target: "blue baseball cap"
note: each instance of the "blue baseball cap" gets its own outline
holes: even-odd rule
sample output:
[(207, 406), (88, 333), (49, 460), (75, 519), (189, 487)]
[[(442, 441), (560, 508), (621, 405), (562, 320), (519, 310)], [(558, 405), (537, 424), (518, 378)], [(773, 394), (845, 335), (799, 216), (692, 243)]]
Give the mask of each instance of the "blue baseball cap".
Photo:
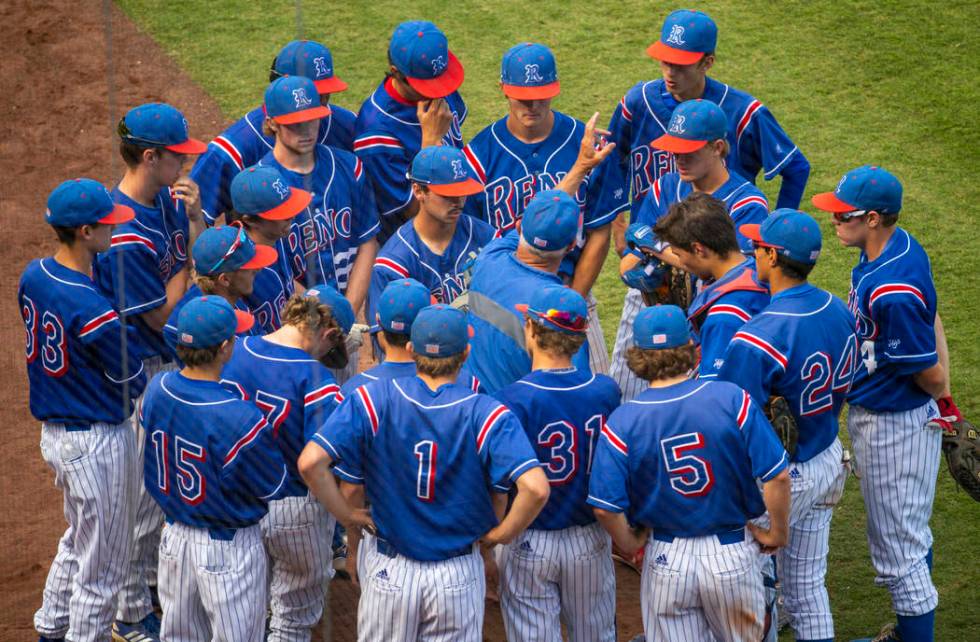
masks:
[(248, 312), (235, 309), (222, 296), (208, 295), (191, 299), (180, 310), (177, 320), (177, 344), (183, 346), (198, 349), (212, 347), (232, 338), (236, 334), (249, 330), (254, 324), (254, 317)]
[(705, 54), (714, 52), (717, 44), (717, 26), (709, 16), (701, 11), (687, 10), (677, 10), (668, 15), (664, 22), (659, 40), (648, 47), (647, 52), (649, 56), (668, 63), (680, 65), (689, 65), (698, 62)]
[(530, 245), (544, 251), (552, 251), (569, 247), (576, 239), (581, 227), (582, 217), (580, 207), (573, 197), (560, 190), (546, 190), (537, 193), (530, 201), (520, 221), (522, 238)]
[(389, 43), (389, 56), (394, 67), (405, 76), (409, 85), (420, 94), (431, 99), (445, 97), (457, 90), (464, 80), (464, 70), (458, 59), (448, 48), (448, 42), (445, 34), (429, 21), (410, 21), (399, 24), (395, 29)]
[(452, 146), (430, 146), (419, 151), (414, 158), (407, 177), (411, 181), (426, 185), (435, 193), (447, 197), (472, 195), (483, 191), (484, 186), (477, 178), (462, 151)]
[(276, 57), (272, 71), (279, 76), (302, 76), (312, 79), (319, 94), (329, 94), (345, 91), (349, 86), (334, 74), (332, 55), (327, 47), (317, 42), (308, 40), (296, 40), (286, 44)]
[(691, 339), (687, 318), (685, 314), (679, 307), (672, 305), (656, 305), (641, 309), (633, 323), (633, 339), (636, 346), (642, 349), (666, 349), (686, 345)]
[(195, 269), (199, 275), (208, 276), (248, 269), (256, 270), (272, 265), (279, 255), (274, 247), (254, 244), (239, 222), (224, 226), (208, 228), (199, 235), (192, 248), (192, 255)]
[(759, 246), (775, 248), (779, 254), (795, 261), (808, 265), (815, 264), (820, 253), (822, 245), (822, 238), (818, 223), (810, 216), (802, 211), (786, 208), (781, 208), (774, 211), (760, 224), (746, 224), (739, 227), (739, 232)]
[(414, 279), (407, 278), (392, 281), (385, 287), (377, 304), (377, 315), (380, 326), (386, 331), (401, 334), (408, 334), (414, 320), (420, 311), (432, 303), (432, 298), (428, 289), (421, 283)]
[(123, 142), (146, 148), (163, 148), (179, 154), (203, 154), (207, 148), (205, 143), (189, 137), (187, 121), (179, 110), (165, 103), (148, 103), (131, 109), (119, 122), (118, 133)]
[(560, 90), (555, 58), (550, 49), (542, 44), (532, 43), (522, 43), (511, 48), (504, 54), (501, 65), (501, 81), (504, 94), (509, 97), (520, 100), (540, 100), (552, 98), (558, 95)]
[(320, 104), (319, 94), (312, 80), (303, 76), (286, 76), (275, 80), (267, 87), (264, 97), (264, 108), (266, 116), (281, 124), (292, 124), (321, 119), (329, 115), (330, 111), (328, 107)]
[(903, 188), (898, 179), (882, 167), (873, 165), (866, 165), (847, 172), (840, 181), (833, 192), (820, 193), (812, 197), (812, 204), (822, 210), (838, 213), (862, 210), (867, 212), (875, 211), (881, 214), (896, 214), (900, 212), (902, 205)]
[(414, 353), (422, 356), (436, 358), (450, 357), (464, 351), (469, 341), (467, 318), (466, 314), (460, 310), (443, 304), (435, 304), (422, 309), (417, 315), (411, 327), (410, 337)]
[(554, 285), (541, 288), (534, 291), (528, 304), (515, 304), (516, 309), (532, 317), (536, 320), (553, 329), (569, 334), (580, 334), (586, 332), (588, 324), (588, 308), (585, 300), (577, 291), (564, 286)]
[(355, 313), (349, 301), (338, 291), (330, 285), (326, 284), (319, 284), (305, 291), (305, 296), (316, 297), (320, 303), (329, 307), (334, 318), (345, 334), (349, 333), (355, 321)]
[(682, 102), (674, 110), (665, 133), (650, 143), (653, 147), (675, 153), (690, 153), (702, 148), (709, 142), (725, 138), (728, 130), (727, 120), (724, 111), (716, 104), (708, 100), (697, 99)]
[(109, 225), (119, 224), (132, 220), (135, 216), (133, 209), (127, 206), (114, 203), (109, 191), (99, 182), (86, 178), (77, 178), (63, 182), (52, 191), (48, 198), (45, 219), (49, 225), (61, 227), (72, 228), (99, 223)]
[(310, 204), (313, 196), (310, 192), (289, 186), (279, 171), (272, 166), (252, 166), (238, 173), (232, 181), (230, 190), (233, 206), (236, 212), (245, 215), (257, 216), (269, 220), (284, 220), (294, 217)]

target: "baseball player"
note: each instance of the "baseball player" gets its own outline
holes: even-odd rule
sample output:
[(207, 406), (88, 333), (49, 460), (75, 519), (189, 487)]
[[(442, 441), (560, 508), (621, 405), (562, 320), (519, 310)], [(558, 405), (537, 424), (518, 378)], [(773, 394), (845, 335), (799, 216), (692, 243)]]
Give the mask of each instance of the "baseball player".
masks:
[(332, 297), (322, 296), (330, 286), (320, 285), (302, 294), (294, 294), (283, 308), (283, 326), (271, 334), (243, 339), (222, 373), (222, 383), (257, 405), (265, 415), (287, 467), (288, 475), (279, 498), (269, 502), (269, 512), (261, 523), (263, 539), (270, 558), (271, 572), (270, 594), (271, 612), (268, 640), (275, 642), (287, 640), (310, 640), (313, 628), (321, 618), (328, 583), (333, 574), (331, 542), (335, 519), (311, 496), (296, 467), (297, 459), (304, 446), (343, 398), (331, 372), (317, 360), (344, 342), (343, 333), (331, 310)]
[(932, 534), (929, 525), (934, 497), (941, 444), (941, 432), (927, 422), (939, 415), (934, 399), (949, 398), (947, 374), (937, 355), (936, 295), (929, 260), (921, 245), (897, 223), (902, 204), (902, 185), (892, 174), (879, 166), (867, 165), (847, 172), (833, 191), (813, 196), (814, 206), (833, 213), (835, 232), (843, 245), (861, 249), (857, 265), (852, 271), (848, 306), (856, 318), (860, 354), (849, 395), (848, 429), (855, 454), (855, 463), (868, 516), (869, 547), (878, 585), (888, 588), (898, 620), (897, 633), (878, 638), (932, 641), (938, 595), (931, 579)]
[(218, 384), (222, 369), (229, 360), (235, 345), (235, 334), (247, 331), (254, 321), (248, 313), (236, 310), (219, 296), (202, 296), (189, 301), (179, 314), (177, 354), (184, 367), (178, 372), (162, 372), (151, 381), (138, 411), (145, 433), (144, 485), (167, 517), (160, 544), (159, 591), (163, 615), (160, 639), (177, 642), (196, 640), (261, 641), (264, 635), (267, 597), (267, 560), (258, 523), (267, 511), (267, 503), (280, 492), (287, 478), (286, 466), (274, 441), (273, 429), (256, 406), (241, 400)]
[(819, 226), (807, 213), (784, 209), (776, 211), (760, 225), (744, 225), (741, 232), (753, 240), (760, 281), (768, 283), (772, 291), (772, 302), (739, 329), (728, 349), (718, 376), (746, 390), (757, 404), (764, 406), (773, 395), (785, 398), (799, 433), (790, 460), (789, 474), (792, 494), (788, 545), (777, 553), (777, 564), (785, 607), (798, 640), (834, 640), (833, 623), (825, 581), (832, 510), (842, 492), (848, 469), (842, 464), (842, 445), (837, 437), (839, 416), (852, 380), (858, 356), (854, 319), (844, 303), (829, 293), (809, 284), (806, 277), (816, 264), (822, 244)]
[(42, 603), (33, 620), (42, 642), (59, 640), (104, 641), (110, 633), (118, 593), (128, 572), (137, 477), (137, 449), (130, 421), (134, 400), (147, 383), (138, 349), (125, 349), (134, 344), (110, 301), (99, 292), (91, 276), (93, 257), (109, 248), (113, 227), (135, 217), (131, 208), (116, 203), (103, 185), (85, 178), (63, 182), (49, 195), (45, 219), (58, 236), (58, 248), (53, 256), (32, 261), (21, 276), (17, 297), (26, 331), (26, 356), (31, 413), (41, 424), (41, 452), (63, 494), (67, 526), (47, 576)]
[(231, 182), (231, 196), (234, 210), (228, 214), (230, 219), (239, 220), (246, 233), (256, 245), (271, 246), (277, 251), (277, 257), (274, 263), (259, 270), (255, 277), (251, 293), (241, 297), (255, 319), (256, 334), (266, 334), (281, 328), (281, 309), (295, 291), (295, 275), (303, 271), (297, 268), (305, 263), (296, 241), (293, 223), (295, 217), (309, 206), (313, 196), (308, 192), (288, 185), (280, 172), (273, 167), (253, 166), (239, 173)]
[(379, 208), (381, 227), (378, 240), (383, 244), (400, 226), (417, 212), (418, 206), (407, 178), (410, 163), (421, 148), (443, 144), (459, 148), (463, 146), (461, 129), (467, 115), (467, 108), (457, 91), (464, 79), (464, 71), (459, 61), (449, 49), (446, 35), (432, 23), (425, 21), (410, 21), (399, 24), (393, 32), (388, 49), (389, 69), (384, 80), (361, 106), (355, 126), (354, 151), (364, 163)]
[[(211, 226), (223, 215), (233, 208), (230, 183), (239, 172), (259, 162), (275, 145), (274, 137), (264, 131), (265, 112), (260, 104), (213, 139), (193, 167), (190, 176), (200, 187), (204, 220)], [(318, 42), (306, 40), (296, 40), (285, 45), (276, 56), (270, 69), (269, 82), (284, 76), (302, 76), (313, 80), (322, 105), (327, 107), (331, 95), (345, 91), (349, 85), (335, 75), (331, 50)], [(353, 148), (353, 136), (356, 114), (338, 105), (329, 105), (329, 113), (322, 117), (316, 143), (350, 152)]]
[[(187, 267), (188, 249), (204, 227), (197, 184), (181, 172), (187, 156), (204, 152), (206, 144), (189, 137), (187, 121), (177, 109), (164, 103), (150, 103), (133, 108), (119, 121), (120, 153), (126, 165), (125, 174), (112, 192), (114, 200), (133, 209), (136, 217), (114, 230), (110, 249), (98, 255), (94, 264), (94, 278), (101, 292), (112, 301), (124, 322), (135, 327), (139, 350), (143, 352), (147, 377), (151, 378), (156, 372), (173, 367), (162, 332), (171, 311), (188, 287), (189, 273)], [(120, 634), (158, 632), (158, 619), (154, 613), (152, 587), (156, 585), (157, 552), (163, 516), (140, 484), (130, 573), (120, 592), (116, 627)], [(143, 437), (138, 431), (136, 441), (142, 459)]]
[(373, 323), (376, 317), (377, 304), (384, 289), (392, 280), (412, 278), (427, 286), (435, 302), (451, 304), (467, 290), (468, 272), (475, 258), (495, 234), (495, 230), (482, 221), (468, 216), (461, 216), (465, 202), (469, 196), (481, 192), (482, 188), (460, 150), (449, 146), (436, 146), (423, 148), (413, 160), (409, 174), (413, 195), (418, 204), (418, 213), (397, 230), (380, 251), (372, 272), (366, 319)]
[(551, 489), (550, 499), (540, 514), (515, 541), (500, 548), (499, 565), (501, 607), (508, 639), (561, 642), (562, 621), (566, 623), (570, 641), (616, 641), (615, 576), (609, 538), (586, 503), (589, 474), (595, 445), (606, 419), (619, 404), (620, 392), (612, 378), (576, 369), (570, 360), (585, 341), (588, 312), (586, 300), (576, 291), (562, 286), (546, 286), (535, 291), (527, 304), (520, 306), (526, 317), (524, 326), (525, 342), (532, 360), (532, 372), (494, 395), (516, 415), (545, 470)]
[[(363, 482), (378, 534), (366, 551), (358, 616), (359, 640), (410, 640), (436, 638), (469, 641), (482, 641), (485, 586), (483, 561), (477, 540), (489, 546), (510, 542), (537, 516), (549, 496), (548, 482), (515, 416), (496, 401), (453, 383), (469, 351), (466, 313), (438, 303), (419, 312), (411, 327), (411, 340), (418, 376), (370, 383), (360, 388), (334, 412), (301, 454), (299, 468), (311, 489), (330, 511), (338, 515), (350, 510), (328, 469), (335, 464), (363, 471)], [(488, 484), (515, 484), (516, 494), (509, 513), (498, 525)]]
[[(676, 107), (665, 134), (650, 143), (655, 147), (671, 151), (675, 156), (678, 170), (657, 178), (648, 197), (643, 199), (634, 221), (653, 226), (672, 206), (693, 192), (703, 192), (723, 201), (736, 227), (745, 223), (760, 223), (768, 214), (768, 204), (763, 194), (747, 180), (725, 167), (730, 143), (725, 139), (728, 126), (724, 109), (707, 100), (691, 100)], [(624, 353), (629, 348), (631, 321), (642, 305), (642, 298), (637, 290), (632, 289), (627, 292), (613, 353), (611, 374), (623, 390), (624, 400), (630, 400), (646, 386), (625, 365)], [(626, 272), (640, 260), (627, 254), (621, 264), (621, 271)], [(738, 243), (743, 252), (751, 254), (751, 243), (739, 234)], [(661, 255), (666, 262), (680, 265), (669, 252)]]
[[(603, 426), (593, 462), (588, 501), (594, 507), (597, 518), (619, 547), (629, 553), (646, 546), (640, 587), (646, 640), (761, 640), (765, 617), (764, 587), (759, 572), (759, 551), (770, 552), (786, 543), (790, 493), (787, 455), (761, 410), (743, 390), (728, 382), (690, 380), (687, 375), (696, 358), (684, 313), (674, 305), (643, 308), (634, 321), (634, 347), (626, 354), (630, 365), (650, 388), (615, 410)], [(771, 519), (768, 529), (750, 522), (767, 511)]]
[[(501, 232), (513, 229), (535, 192), (555, 188), (576, 161), (586, 124), (550, 107), (552, 101), (560, 92), (555, 56), (547, 46), (524, 42), (509, 49), (502, 58), (500, 87), (508, 102), (509, 114), (480, 131), (464, 148), (464, 152), (485, 186), (482, 192), (469, 199), (465, 207), (466, 213), (484, 220)], [(584, 232), (563, 266), (563, 279), (587, 298), (590, 305), (589, 344), (592, 348), (592, 370), (599, 372), (608, 372), (608, 355), (591, 291), (609, 250), (611, 221), (629, 206), (625, 178), (618, 163), (610, 159), (589, 172), (573, 195), (582, 208)]]

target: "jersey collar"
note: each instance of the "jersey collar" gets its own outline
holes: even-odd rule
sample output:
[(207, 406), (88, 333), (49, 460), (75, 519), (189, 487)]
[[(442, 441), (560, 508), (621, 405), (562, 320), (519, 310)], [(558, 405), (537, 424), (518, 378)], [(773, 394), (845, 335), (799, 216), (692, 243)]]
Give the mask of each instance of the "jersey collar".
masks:
[(779, 299), (786, 297), (800, 296), (807, 294), (816, 289), (813, 285), (807, 282), (801, 284), (785, 290), (771, 296), (771, 301), (774, 302)]

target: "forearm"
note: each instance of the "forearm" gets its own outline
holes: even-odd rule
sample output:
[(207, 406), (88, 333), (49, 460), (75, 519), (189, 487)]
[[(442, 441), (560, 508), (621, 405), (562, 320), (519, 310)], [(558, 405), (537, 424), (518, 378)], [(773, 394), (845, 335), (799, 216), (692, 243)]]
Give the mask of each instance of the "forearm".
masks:
[(189, 267), (187, 265), (170, 279), (165, 287), (166, 300), (163, 305), (143, 313), (141, 317), (145, 323), (157, 332), (162, 332), (163, 328), (177, 304), (187, 291), (189, 278)]
[(345, 295), (357, 315), (364, 304), (370, 283), (371, 272), (378, 250), (378, 242), (373, 238), (359, 246), (355, 261), (350, 274)]
[[(350, 506), (357, 508), (363, 508), (365, 503), (365, 494), (363, 485), (340, 481), (340, 492)], [(355, 528), (347, 531), (347, 538), (348, 556), (352, 556), (356, 559), (357, 553), (362, 537), (360, 529)]]
[(611, 225), (606, 225), (597, 229), (587, 232), (586, 242), (575, 268), (571, 287), (584, 296), (587, 297), (602, 269), (604, 261), (608, 254), (611, 237)]
[(782, 542), (780, 545), (784, 545), (788, 538), (788, 523), (791, 495), (791, 485), (788, 473), (784, 470), (780, 474), (763, 484), (763, 500), (770, 518), (770, 533)]
[(203, 214), (195, 218), (189, 218), (189, 235), (190, 239), (188, 243), (188, 247), (193, 247), (194, 244), (199, 235), (205, 230), (207, 226)]
[(493, 529), (485, 536), (485, 540), (490, 544), (511, 542), (519, 533), (526, 529), (537, 516), (546, 503), (550, 493), (550, 487), (543, 471), (540, 467), (535, 467), (522, 474), (516, 481), (517, 492), (508, 512), (499, 525)]
[(565, 192), (571, 196), (575, 197), (581, 184), (587, 176), (590, 169), (576, 161), (572, 167), (562, 180), (556, 185), (555, 189)]
[(936, 338), (936, 346), (939, 363), (942, 366), (944, 375), (944, 388), (939, 398), (951, 396), (951, 375), (948, 346), (943, 324), (940, 315), (937, 313), (934, 326)]
[(798, 149), (780, 173), (782, 180), (776, 204), (776, 208), (783, 208), (798, 209), (803, 196), (810, 172), (810, 164)]
[(931, 367), (919, 372), (914, 375), (914, 381), (921, 389), (935, 399), (939, 399), (949, 395), (948, 388), (948, 378), (945, 370), (939, 361)]
[(623, 256), (627, 249), (625, 235), (628, 228), (628, 220), (629, 214), (624, 212), (617, 216), (612, 225), (612, 233), (614, 245), (617, 255)]
[(322, 448), (311, 441), (300, 455), (298, 462), (299, 471), (310, 491), (323, 506), (340, 522), (345, 524), (350, 522), (352, 507), (341, 493), (336, 480), (330, 470), (331, 458)]
[(593, 508), (594, 514), (601, 525), (611, 537), (618, 548), (630, 555), (634, 555), (638, 551), (637, 539), (631, 529), (624, 513), (616, 513), (597, 508)]
[(509, 495), (506, 493), (502, 493), (492, 492), (491, 495), (492, 504), (494, 512), (498, 521), (499, 522), (503, 520), (507, 509)]

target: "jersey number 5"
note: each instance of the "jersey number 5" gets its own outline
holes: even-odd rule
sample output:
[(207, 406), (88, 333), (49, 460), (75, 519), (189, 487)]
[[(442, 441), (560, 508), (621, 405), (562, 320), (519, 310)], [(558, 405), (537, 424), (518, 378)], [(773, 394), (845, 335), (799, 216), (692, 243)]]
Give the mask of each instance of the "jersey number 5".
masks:
[(661, 440), (662, 451), (667, 470), (670, 474), (670, 485), (676, 492), (688, 497), (696, 497), (705, 495), (713, 488), (714, 480), (711, 465), (707, 460), (687, 453), (704, 448), (704, 436), (700, 433), (687, 433)]
[[(178, 436), (174, 440), (174, 458), (178, 480), (178, 492), (185, 503), (192, 505), (200, 504), (206, 497), (206, 480), (196, 464), (206, 462), (206, 454), (203, 447)], [(169, 496), (170, 490), (170, 477), (168, 436), (163, 430), (155, 430), (149, 435), (155, 450), (157, 474), (157, 485), (160, 491)]]

